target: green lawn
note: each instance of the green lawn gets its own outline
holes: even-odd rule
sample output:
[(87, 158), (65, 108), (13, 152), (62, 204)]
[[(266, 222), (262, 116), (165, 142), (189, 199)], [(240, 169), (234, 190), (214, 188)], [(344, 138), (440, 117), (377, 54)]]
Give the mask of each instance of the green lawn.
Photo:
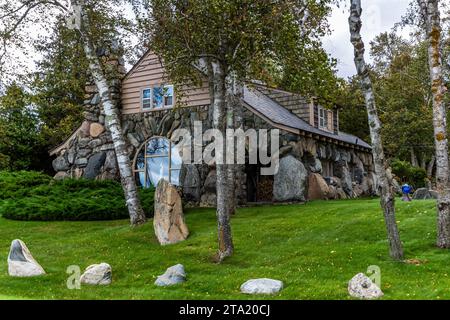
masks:
[[(214, 264), (211, 259), (216, 249), (215, 211), (210, 209), (190, 209), (185, 217), (192, 234), (186, 242), (164, 247), (159, 246), (154, 235), (151, 221), (142, 227), (131, 229), (126, 220), (98, 222), (28, 222), (12, 221), (0, 218), (0, 299), (247, 299), (256, 297), (241, 294), (238, 287), (249, 278), (267, 277), (284, 281), (285, 288), (280, 295), (269, 297), (275, 299), (348, 299), (347, 282), (356, 273), (365, 271), (369, 265), (378, 265), (381, 269), (382, 290), (386, 293), (384, 299), (450, 299), (450, 251), (435, 249), (435, 210), (433, 201), (406, 203), (398, 202), (398, 220), (407, 259), (419, 259), (420, 265), (394, 262), (388, 258), (383, 219), (377, 200), (319, 201), (301, 205), (252, 207), (240, 209), (232, 221), (235, 246), (235, 255), (221, 265)], [(6, 260), (11, 240), (17, 238), (24, 240), (35, 257), (49, 274), (38, 278), (12, 278), (8, 276)], [(113, 284), (107, 287), (82, 287), (80, 291), (66, 289), (66, 268), (70, 265), (79, 265), (83, 269), (89, 265), (105, 261), (111, 264), (113, 269)], [(152, 282), (168, 267), (178, 263), (184, 264), (189, 278), (185, 284), (168, 288), (157, 288)]]

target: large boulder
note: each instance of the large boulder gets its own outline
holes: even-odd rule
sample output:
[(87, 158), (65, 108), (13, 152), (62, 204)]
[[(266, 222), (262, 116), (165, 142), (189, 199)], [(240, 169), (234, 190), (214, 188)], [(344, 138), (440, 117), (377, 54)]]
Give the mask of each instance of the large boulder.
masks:
[(179, 264), (173, 266), (168, 268), (164, 274), (159, 276), (158, 277), (155, 282), (155, 285), (160, 286), (169, 286), (178, 284), (182, 283), (186, 281), (186, 273), (183, 265)]
[(277, 293), (282, 290), (283, 286), (283, 282), (282, 281), (264, 278), (259, 279), (252, 279), (247, 281), (241, 285), (240, 290), (242, 293), (251, 294), (273, 294)]
[(156, 189), (154, 199), (155, 212), (154, 213), (154, 221), (153, 221), (155, 233), (159, 242), (163, 245), (176, 243), (185, 240), (189, 234), (188, 228), (185, 222), (182, 206), (182, 200), (175, 186), (163, 179), (158, 182)]
[(353, 196), (353, 190), (352, 179), (348, 166), (347, 162), (343, 160), (339, 160), (335, 165), (335, 172), (336, 176), (340, 179), (341, 183), (342, 190), (347, 194), (348, 198)]
[(70, 165), (68, 160), (65, 155), (61, 155), (54, 159), (52, 162), (53, 169), (57, 172), (62, 171), (66, 171), (69, 169)]
[(104, 126), (99, 123), (92, 123), (90, 126), (90, 137), (91, 135), (94, 139), (95, 138), (101, 135), (105, 130)]
[(415, 200), (438, 199), (437, 198), (437, 192), (433, 190), (430, 190), (426, 188), (418, 188), (414, 193), (412, 198)]
[(33, 257), (29, 250), (23, 241), (17, 239), (12, 241), (8, 258), (8, 272), (10, 276), (19, 277), (28, 277), (44, 275), (45, 271)]
[(308, 182), (308, 200), (314, 200), (327, 199), (329, 198), (331, 193), (330, 191), (330, 187), (329, 187), (324, 179), (320, 174), (316, 173), (312, 173), (309, 175)]
[(98, 264), (95, 264), (88, 267), (86, 269), (82, 276), (81, 275), (80, 281), (82, 284), (95, 285), (109, 285), (112, 280), (112, 269), (110, 265), (106, 263), (102, 263)]
[(197, 168), (194, 164), (187, 164), (182, 166), (182, 169), (180, 175), (180, 181), (182, 181), (183, 192), (184, 198), (188, 201), (196, 201), (194, 202), (200, 201), (201, 191), (201, 182), (199, 172)]
[(306, 187), (306, 181), (308, 173), (303, 164), (292, 156), (290, 155), (280, 160), (278, 172), (274, 176), (273, 192), (274, 200), (277, 201), (305, 201)]
[(88, 161), (87, 165), (84, 172), (84, 178), (90, 179), (94, 179), (95, 177), (101, 173), (101, 169), (105, 162), (106, 158), (106, 153), (104, 152), (100, 152), (91, 156)]
[(365, 275), (363, 273), (359, 273), (350, 280), (348, 284), (348, 291), (350, 295), (355, 298), (364, 299), (376, 299), (382, 297), (383, 293), (379, 287), (374, 283)]

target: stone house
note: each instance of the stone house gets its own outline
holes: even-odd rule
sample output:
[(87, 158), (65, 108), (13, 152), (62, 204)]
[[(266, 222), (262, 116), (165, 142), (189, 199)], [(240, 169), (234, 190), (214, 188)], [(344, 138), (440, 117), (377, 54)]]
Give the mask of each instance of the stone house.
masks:
[[(280, 129), (280, 163), (278, 173), (272, 176), (261, 176), (260, 171), (261, 164), (248, 164), (239, 166), (236, 182), (237, 195), (239, 203), (304, 201), (318, 199), (341, 199), (375, 194), (377, 190), (370, 145), (359, 138), (339, 131), (339, 109), (329, 110), (297, 94), (269, 87), (256, 82), (245, 84), (241, 101), (243, 108), (243, 129)], [(185, 200), (203, 206), (215, 206), (215, 169), (213, 165), (201, 164), (183, 164), (170, 139), (175, 129), (184, 128), (192, 132), (194, 121), (202, 121), (203, 131), (212, 127), (209, 87), (207, 80), (200, 86), (174, 86), (166, 76), (164, 66), (155, 54), (149, 51), (126, 73), (123, 61), (110, 45), (106, 50), (101, 50), (97, 53), (111, 70), (110, 84), (114, 99), (120, 104), (123, 129), (128, 142), (137, 184), (143, 187), (154, 185), (162, 176), (181, 188)], [(96, 86), (89, 82), (85, 89), (84, 121), (67, 140), (49, 152), (56, 157), (52, 163), (56, 173), (55, 178), (78, 177), (101, 179), (118, 179), (118, 170), (110, 134), (104, 127), (105, 120)]]

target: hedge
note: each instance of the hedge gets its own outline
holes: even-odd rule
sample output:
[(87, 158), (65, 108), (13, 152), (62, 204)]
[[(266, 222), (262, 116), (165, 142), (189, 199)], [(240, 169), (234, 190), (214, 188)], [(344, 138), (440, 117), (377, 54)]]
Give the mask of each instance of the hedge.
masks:
[[(119, 182), (109, 180), (103, 181), (80, 179), (66, 179), (57, 181), (42, 173), (30, 172), (20, 172), (10, 173), (0, 172), (0, 187), (3, 192), (0, 201), (0, 215), (6, 218), (16, 220), (39, 220), (43, 221), (66, 220), (103, 220), (124, 219), (129, 217), (125, 202), (122, 188)], [(140, 189), (140, 196), (145, 213), (149, 217), (153, 216), (153, 207), (154, 189)]]

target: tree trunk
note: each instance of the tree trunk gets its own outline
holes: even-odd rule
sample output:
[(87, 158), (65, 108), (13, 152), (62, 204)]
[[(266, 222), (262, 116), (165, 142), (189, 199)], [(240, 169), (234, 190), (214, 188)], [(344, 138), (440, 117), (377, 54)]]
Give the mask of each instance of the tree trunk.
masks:
[(425, 21), (426, 31), (428, 42), (428, 58), (430, 73), (431, 87), (433, 102), (433, 120), (435, 144), (436, 172), (436, 187), (438, 195), (437, 203), (438, 213), (438, 223), (437, 246), (441, 248), (450, 248), (450, 202), (448, 148), (447, 128), (446, 117), (446, 109), (443, 100), (445, 91), (443, 82), (441, 54), (439, 49), (441, 34), (439, 4), (439, 0), (419, 0), (422, 15)]
[(393, 190), (392, 178), (387, 173), (387, 167), (381, 137), (381, 123), (377, 114), (377, 110), (375, 102), (373, 88), (368, 69), (364, 59), (364, 45), (360, 33), (362, 23), (361, 20), (361, 0), (351, 0), (351, 4), (349, 22), (351, 37), (351, 42), (354, 47), (355, 65), (359, 76), (367, 110), (375, 169), (375, 173), (378, 179), (381, 190), (381, 194), (380, 203), (383, 210), (390, 250), (390, 256), (397, 261), (403, 259), (403, 251), (395, 216), (395, 194)]
[[(221, 262), (227, 257), (231, 256), (234, 250), (232, 238), (230, 219), (231, 215), (234, 210), (234, 201), (230, 202), (230, 188), (234, 188), (234, 180), (232, 185), (229, 184), (229, 174), (225, 161), (222, 163), (216, 163), (216, 172), (217, 180), (216, 185), (217, 207), (216, 211), (218, 223), (218, 240), (219, 248), (216, 261)], [(225, 133), (227, 125), (226, 102), (226, 76), (223, 67), (220, 62), (212, 61), (211, 68), (214, 88), (213, 93), (213, 127), (218, 130), (226, 137)], [(222, 153), (225, 155), (226, 145), (225, 140)]]
[(423, 153), (421, 154), (420, 163), (420, 167), (425, 170), (426, 170), (426, 163), (427, 165), (426, 158), (427, 158), (425, 153)]
[(411, 162), (412, 166), (417, 167), (419, 166), (417, 157), (413, 148), (410, 148), (411, 160)]
[(430, 178), (432, 177), (433, 173), (433, 171), (435, 163), (435, 155), (433, 155), (430, 161), (427, 166), (427, 177)]
[(134, 226), (140, 225), (146, 221), (145, 215), (140, 202), (138, 192), (134, 178), (131, 162), (127, 148), (127, 144), (122, 131), (118, 108), (116, 104), (111, 98), (111, 93), (107, 78), (104, 73), (96, 53), (95, 45), (91, 40), (89, 36), (89, 19), (84, 10), (84, 1), (80, 1), (72, 0), (71, 4), (75, 15), (81, 18), (79, 27), (77, 26), (83, 41), (84, 49), (85, 54), (89, 62), (89, 70), (99, 91), (105, 115), (105, 121), (107, 128), (110, 132), (114, 146), (126, 202), (130, 217), (131, 225)]
[[(240, 128), (240, 114), (242, 91), (242, 86), (236, 78), (235, 76), (231, 76), (226, 79), (226, 89), (227, 93), (226, 102), (226, 125), (227, 129), (235, 129)], [(227, 175), (229, 191), (228, 193), (230, 206), (231, 214), (235, 214), (236, 204), (236, 191), (237, 185), (236, 181), (238, 177), (237, 176), (237, 170), (239, 166), (236, 162), (236, 155), (237, 149), (233, 138), (233, 145), (228, 147), (232, 147), (234, 156), (233, 162), (228, 162), (227, 167)]]

